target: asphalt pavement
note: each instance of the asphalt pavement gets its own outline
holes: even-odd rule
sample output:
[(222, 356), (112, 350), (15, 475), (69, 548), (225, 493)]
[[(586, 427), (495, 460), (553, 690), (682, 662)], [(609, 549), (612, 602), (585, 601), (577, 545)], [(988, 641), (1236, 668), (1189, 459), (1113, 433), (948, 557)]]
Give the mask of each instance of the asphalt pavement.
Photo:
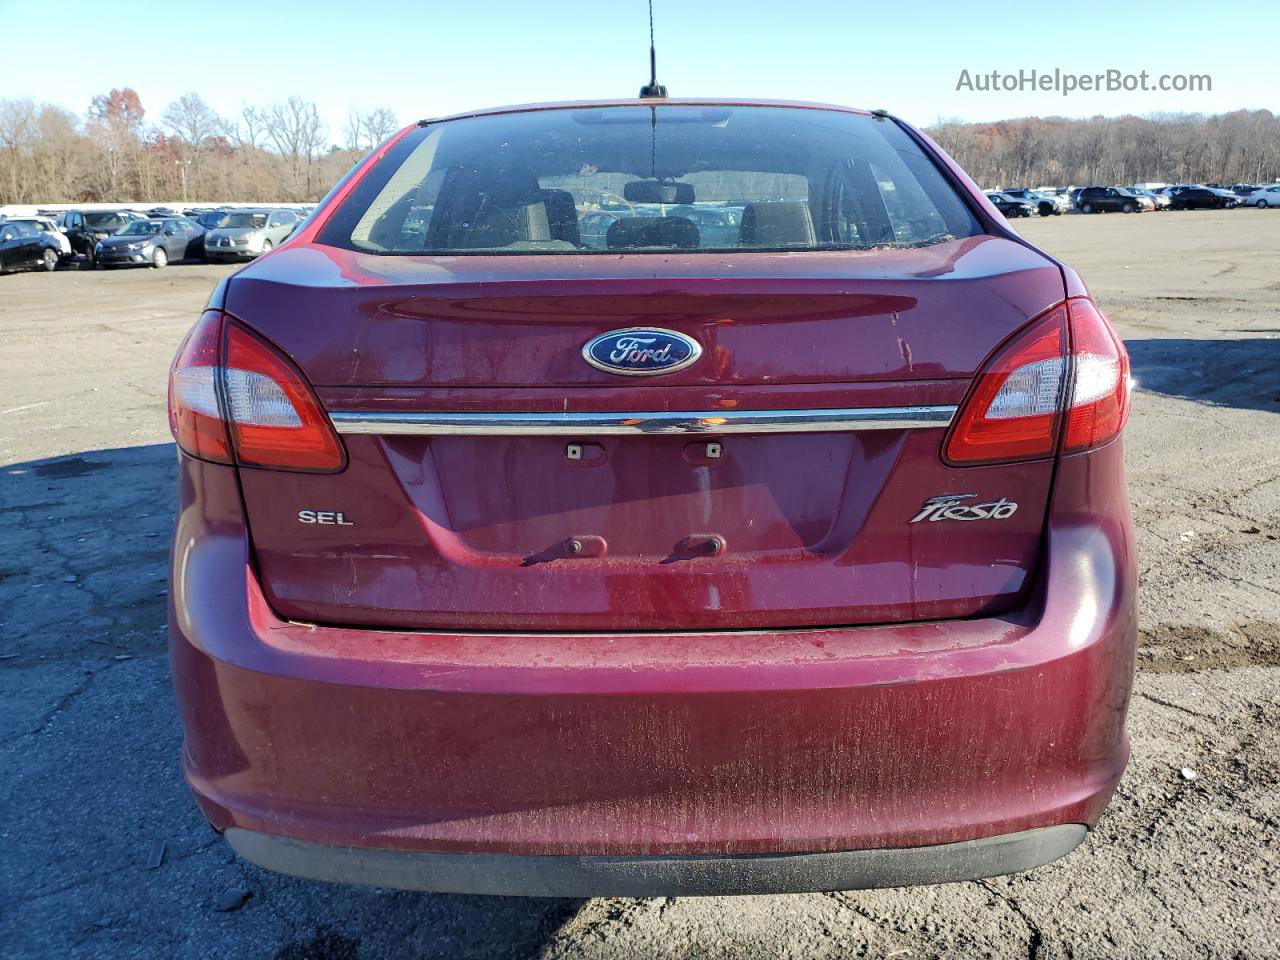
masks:
[(180, 736), (165, 656), (165, 581), (174, 492), (174, 453), (165, 422), (165, 375), (176, 346), (226, 267), (174, 265), (162, 271), (75, 271), (0, 277), (0, 726), (0, 956), (40, 958), (594, 958), (783, 957), (1280, 958), (1280, 539), (1280, 211), (1240, 211), (1063, 217), (1019, 223), (1022, 232), (1078, 267), (1127, 340), (1138, 384), (1127, 448), (1140, 551), (1142, 603), (1138, 687), (1129, 718), (1134, 759), (1099, 829), (1069, 857), (1024, 875), (925, 888), (773, 897), (558, 900), (486, 898), (336, 887), (273, 875), (238, 861), (201, 819), (178, 772)]

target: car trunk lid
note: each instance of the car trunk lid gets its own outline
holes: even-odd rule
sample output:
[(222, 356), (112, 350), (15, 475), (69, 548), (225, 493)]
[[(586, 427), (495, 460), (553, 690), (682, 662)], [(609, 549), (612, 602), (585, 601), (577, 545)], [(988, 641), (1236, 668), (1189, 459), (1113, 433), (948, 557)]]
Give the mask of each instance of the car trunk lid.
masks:
[[(1011, 240), (983, 235), (917, 249), (848, 253), (535, 257), (381, 257), (317, 246), (289, 247), (237, 276), (228, 287), (227, 311), (280, 347), (303, 370), (338, 423), (366, 423), (344, 437), (350, 463), (341, 473), (313, 475), (243, 468), (241, 474), (259, 576), (278, 613), (299, 620), (433, 630), (622, 630), (745, 629), (866, 623), (965, 616), (1009, 607), (1027, 586), (1038, 552), (1052, 462), (958, 468), (940, 458), (946, 420), (921, 422), (921, 409), (954, 407), (993, 348), (1063, 296), (1062, 274), (1050, 260)], [(582, 345), (603, 332), (640, 325), (672, 330), (698, 341), (704, 354), (688, 368), (653, 378), (620, 377), (585, 362)], [(881, 410), (883, 420), (771, 433), (733, 423), (741, 415), (840, 410), (855, 418)], [(1013, 502), (1015, 510), (977, 523), (919, 518), (926, 500), (968, 494), (967, 503)], [(431, 414), (512, 415), (483, 431), (421, 432)], [(533, 417), (562, 423), (535, 436), (509, 425)], [(411, 422), (399, 433), (375, 424), (386, 416)]]

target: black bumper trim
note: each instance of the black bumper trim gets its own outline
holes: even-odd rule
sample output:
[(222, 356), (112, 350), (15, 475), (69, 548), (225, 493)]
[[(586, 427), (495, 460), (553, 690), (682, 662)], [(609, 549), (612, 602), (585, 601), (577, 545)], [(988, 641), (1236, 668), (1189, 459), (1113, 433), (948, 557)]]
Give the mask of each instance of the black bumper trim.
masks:
[(411, 890), (471, 894), (572, 897), (619, 896), (636, 897), (789, 893), (904, 886), (970, 880), (1027, 870), (1062, 857), (1084, 841), (1088, 829), (1082, 824), (1064, 824), (1022, 832), (934, 846), (811, 853), (714, 856), (651, 856), (631, 857), (446, 853), (329, 846), (236, 828), (227, 829), (224, 836), (242, 858), (271, 870), (309, 879)]

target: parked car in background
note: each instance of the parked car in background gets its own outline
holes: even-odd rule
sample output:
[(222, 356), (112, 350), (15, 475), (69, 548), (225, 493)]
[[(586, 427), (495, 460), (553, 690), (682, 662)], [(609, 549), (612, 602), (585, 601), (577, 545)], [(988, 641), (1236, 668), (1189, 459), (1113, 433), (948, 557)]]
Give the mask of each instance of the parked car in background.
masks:
[(205, 238), (205, 254), (211, 260), (252, 258), (268, 252), (288, 238), (299, 218), (292, 210), (282, 209), (230, 211), (219, 226), (209, 230)]
[(1032, 204), (1041, 216), (1062, 215), (1069, 207), (1069, 202), (1060, 196), (1044, 194), (1034, 190), (1021, 188), (1002, 191), (1004, 195)]
[(212, 210), (199, 212), (192, 217), (202, 227), (207, 231), (215, 229), (222, 226), (232, 211), (226, 210)]
[(1033, 216), (1038, 212), (1036, 206), (1030, 202), (1016, 198), (1002, 192), (987, 192), (986, 196), (1006, 218), (1016, 218)]
[(185, 259), (208, 261), (205, 249), (205, 239), (207, 235), (207, 229), (194, 218), (183, 215), (174, 218), (185, 228), (191, 228), (188, 232), (192, 235), (188, 243)]
[(1235, 196), (1223, 191), (1206, 187), (1194, 186), (1176, 189), (1172, 197), (1172, 206), (1173, 210), (1220, 209), (1236, 205), (1237, 200)]
[(183, 218), (153, 218), (131, 222), (115, 234), (97, 243), (94, 258), (97, 266), (105, 268), (120, 266), (148, 266), (159, 269), (182, 259), (194, 259), (202, 256), (204, 231), (197, 223)]
[(1280, 207), (1280, 184), (1275, 184), (1268, 186), (1260, 186), (1255, 188), (1248, 194), (1242, 197), (1240, 203), (1260, 208), (1275, 207)]
[(740, 240), (742, 209), (718, 205), (695, 205), (684, 207), (673, 207), (668, 210), (669, 215), (688, 217), (697, 227), (701, 236), (706, 242), (722, 245), (730, 245)]
[(0, 224), (0, 273), (31, 269), (55, 270), (62, 255), (59, 241), (46, 230), (40, 228), (29, 219), (7, 220)]
[(1155, 210), (1155, 203), (1152, 198), (1139, 196), (1127, 188), (1121, 187), (1090, 186), (1081, 190), (1076, 202), (1081, 213), (1119, 212), (1130, 213)]
[(1148, 198), (1153, 202), (1153, 207), (1156, 211), (1167, 210), (1171, 208), (1171, 199), (1166, 195), (1147, 188), (1135, 187), (1126, 188), (1138, 196)]
[(136, 220), (143, 219), (140, 215), (125, 210), (103, 211), (84, 211), (74, 210), (68, 211), (64, 224), (65, 232), (74, 253), (86, 256), (92, 266), (94, 261), (96, 244), (100, 242)]
[[(310, 878), (427, 890), (564, 897), (768, 893), (958, 881), (1029, 869), (1073, 850), (1103, 813), (1129, 758), (1124, 719), (1134, 677), (1137, 567), (1121, 436), (1131, 403), (1126, 348), (1074, 270), (1023, 241), (925, 138), (900, 120), (832, 107), (646, 100), (487, 110), (408, 127), (375, 152), (290, 242), (220, 283), (174, 358), (168, 398), (180, 474), (169, 591), (170, 660), (184, 729), (180, 766), (211, 825), (249, 862)], [(582, 243), (585, 168), (645, 212), (610, 224), (601, 250)], [(698, 209), (740, 197), (739, 234), (709, 232), (671, 207)], [(426, 204), (425, 230), (403, 227)]]
[(617, 221), (631, 215), (630, 210), (589, 210), (579, 218), (579, 237), (581, 245), (593, 249), (606, 249), (606, 239), (609, 228)]
[(73, 256), (70, 240), (59, 228), (54, 218), (49, 216), (34, 216), (10, 218), (3, 222), (10, 224), (20, 222), (27, 223), (52, 236), (58, 243), (60, 252), (58, 261), (65, 262)]

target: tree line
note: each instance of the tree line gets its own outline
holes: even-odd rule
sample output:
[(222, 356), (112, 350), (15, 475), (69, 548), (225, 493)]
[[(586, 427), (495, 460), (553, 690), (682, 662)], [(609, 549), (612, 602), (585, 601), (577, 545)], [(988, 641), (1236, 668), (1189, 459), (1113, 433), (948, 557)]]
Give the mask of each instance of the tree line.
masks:
[[(265, 105), (245, 105), (233, 118), (218, 114), (197, 93), (187, 93), (165, 107), (153, 123), (135, 91), (127, 87), (93, 97), (84, 116), (30, 99), (0, 99), (0, 203), (143, 202), (159, 199), (248, 202), (317, 200), (366, 152), (399, 128), (395, 114), (386, 107), (350, 110), (339, 143), (333, 143), (314, 103), (297, 96)], [(1280, 179), (1280, 117), (1262, 109), (1217, 115), (1179, 114), (1087, 118), (1023, 118), (983, 124), (942, 119), (926, 131), (984, 187), (1188, 182), (1261, 183)]]
[(367, 151), (398, 129), (397, 116), (387, 107), (350, 110), (341, 135), (342, 144), (333, 143), (314, 103), (297, 96), (265, 105), (245, 105), (234, 118), (218, 114), (197, 93), (187, 93), (165, 107), (153, 122), (135, 91), (128, 87), (94, 96), (82, 117), (64, 108), (26, 98), (0, 100), (0, 203), (34, 204), (64, 202), (146, 202), (160, 199), (214, 202), (316, 201)]
[(1280, 179), (1280, 118), (1266, 110), (1240, 111), (1217, 115), (1169, 114), (1071, 119), (1058, 117), (1014, 119), (992, 123), (968, 123), (943, 119), (926, 131), (984, 188), (1086, 185), (1123, 185), (1148, 182), (1223, 183), (1267, 183)]

